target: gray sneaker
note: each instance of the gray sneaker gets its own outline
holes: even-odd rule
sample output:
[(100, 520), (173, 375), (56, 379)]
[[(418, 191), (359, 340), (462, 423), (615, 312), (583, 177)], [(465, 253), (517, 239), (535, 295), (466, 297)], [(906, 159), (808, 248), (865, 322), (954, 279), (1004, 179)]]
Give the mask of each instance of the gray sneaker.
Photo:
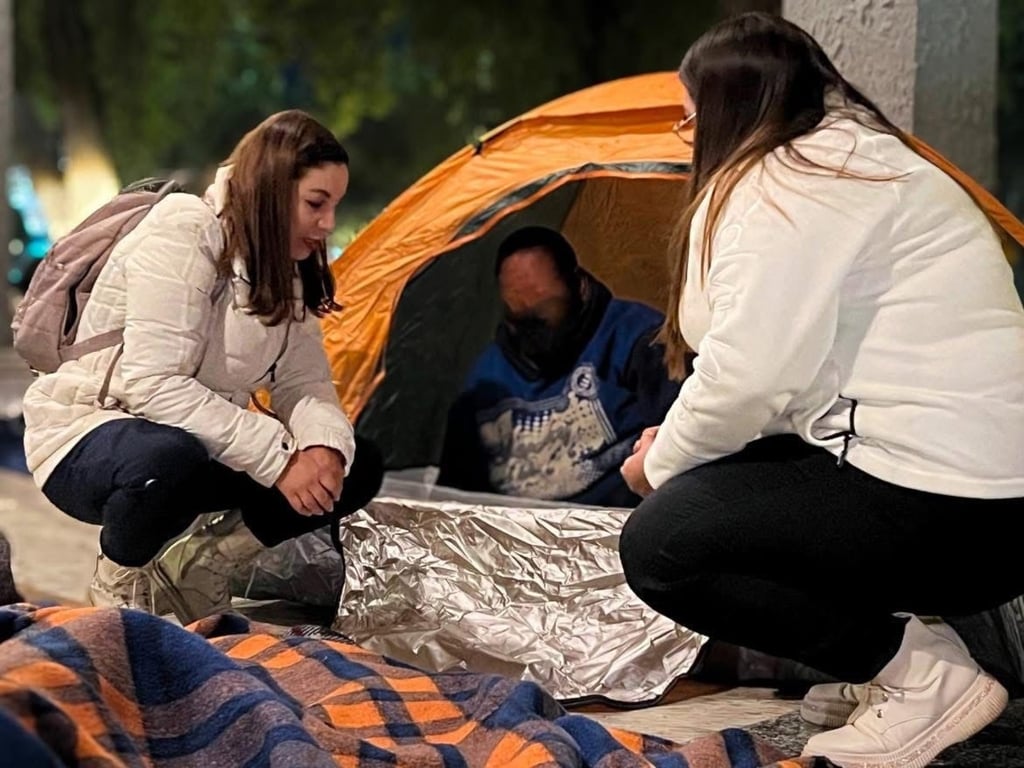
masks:
[(163, 612), (164, 606), (156, 603), (152, 580), (152, 564), (140, 567), (121, 566), (101, 553), (97, 556), (95, 573), (88, 590), (89, 601), (93, 606), (137, 609), (158, 615)]
[(190, 535), (176, 541), (154, 562), (153, 575), (160, 594), (184, 625), (204, 617), (231, 608), (230, 580), (233, 574), (250, 563), (264, 548), (244, 524), (238, 511), (229, 511), (219, 518), (198, 528)]

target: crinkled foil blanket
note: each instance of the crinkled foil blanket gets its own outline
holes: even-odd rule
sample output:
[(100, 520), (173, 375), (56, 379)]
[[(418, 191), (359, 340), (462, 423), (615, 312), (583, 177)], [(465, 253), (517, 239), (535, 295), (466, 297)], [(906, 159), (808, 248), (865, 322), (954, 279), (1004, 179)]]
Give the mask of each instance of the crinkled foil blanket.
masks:
[(630, 510), (516, 507), (380, 497), (344, 523), (341, 534), (347, 562), (343, 579), (340, 558), (333, 550), (325, 530), (268, 550), (235, 589), (257, 599), (279, 598), (333, 606), (339, 591), (343, 593), (333, 628), (371, 650), (430, 671), (460, 669), (498, 673), (537, 682), (562, 701), (601, 697), (616, 702), (638, 704), (656, 700), (692, 665), (705, 638), (654, 613), (629, 592), (617, 553), (618, 534)]

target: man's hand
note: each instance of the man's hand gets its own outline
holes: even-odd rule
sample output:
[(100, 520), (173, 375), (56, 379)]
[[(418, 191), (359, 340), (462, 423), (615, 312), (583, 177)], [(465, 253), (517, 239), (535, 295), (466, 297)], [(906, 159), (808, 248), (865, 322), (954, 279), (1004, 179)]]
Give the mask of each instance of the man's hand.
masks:
[(321, 446), (315, 446), (295, 452), (275, 484), (295, 511), (302, 515), (311, 516), (324, 514), (332, 511), (336, 502), (340, 499), (344, 478), (344, 459), (337, 451)]

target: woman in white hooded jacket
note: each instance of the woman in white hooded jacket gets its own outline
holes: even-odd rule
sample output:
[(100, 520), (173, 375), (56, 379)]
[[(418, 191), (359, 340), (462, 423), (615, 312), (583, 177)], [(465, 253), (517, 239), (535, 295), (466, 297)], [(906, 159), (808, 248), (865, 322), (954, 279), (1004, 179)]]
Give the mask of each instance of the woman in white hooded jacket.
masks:
[[(334, 212), (349, 186), (348, 155), (333, 134), (304, 112), (292, 110), (270, 117), (243, 138), (204, 196), (169, 194), (116, 246), (96, 282), (79, 324), (77, 342), (123, 328), (123, 343), (73, 360), (33, 383), (24, 400), (27, 462), (44, 494), (62, 511), (82, 521), (101, 525), (100, 552), (90, 594), (93, 603), (173, 612), (186, 622), (228, 605), (230, 573), (266, 547), (310, 531), (363, 506), (378, 490), (383, 470), (374, 446), (357, 441), (336, 396), (319, 333), (319, 317), (337, 308), (324, 242), (334, 227)], [(183, 541), (179, 537), (201, 513), (233, 510)], [(268, 387), (275, 416), (247, 408), (252, 391)]]
[(851, 684), (812, 688), (802, 712), (821, 724), (841, 727), (812, 738), (805, 749), (844, 766), (925, 766), (946, 746), (969, 737), (999, 715), (1007, 692), (975, 663), (949, 628), (924, 624), (917, 615), (957, 615), (992, 608), (1024, 591), (1015, 527), (1024, 495), (1024, 313), (997, 235), (978, 204), (956, 181), (916, 152), (911, 140), (841, 76), (813, 38), (782, 18), (753, 13), (725, 21), (697, 40), (680, 67), (689, 119), (694, 125), (694, 169), (665, 326), (669, 368), (679, 370), (687, 346), (697, 352), (694, 369), (659, 429), (647, 431), (621, 470), (632, 488), (646, 498), (624, 526), (619, 549), (628, 583), (645, 602), (683, 625), (722, 640), (801, 662)]

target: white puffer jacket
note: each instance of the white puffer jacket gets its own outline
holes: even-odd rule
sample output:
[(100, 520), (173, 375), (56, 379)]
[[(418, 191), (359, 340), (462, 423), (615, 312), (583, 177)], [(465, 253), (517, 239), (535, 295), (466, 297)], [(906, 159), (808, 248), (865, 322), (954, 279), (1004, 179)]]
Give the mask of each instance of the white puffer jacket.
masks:
[[(136, 417), (184, 429), (205, 444), (212, 458), (268, 487), (277, 480), (293, 451), (318, 444), (340, 450), (350, 468), (354, 454), (353, 428), (340, 407), (321, 342), (318, 318), (307, 312), (303, 322), (286, 321), (272, 328), (247, 312), (249, 285), (243, 262), (236, 258), (231, 279), (218, 278), (216, 264), (224, 248), (225, 235), (217, 214), (223, 206), (228, 169), (222, 169), (204, 198), (174, 193), (158, 204), (116, 248), (99, 276), (80, 323), (78, 341), (114, 329), (124, 328), (124, 346), (101, 350), (65, 364), (32, 384), (24, 399), (26, 462), (41, 488), (55, 467), (87, 432), (111, 419)], [(280, 420), (247, 408), (252, 391), (267, 387)], [(99, 402), (106, 376), (110, 375), (108, 394)]]
[(693, 375), (687, 378), (644, 461), (645, 473), (655, 489), (677, 475), (736, 452), (758, 437), (792, 433), (885, 482), (930, 493), (973, 498), (1024, 498), (1024, 311), (998, 238), (984, 214), (956, 181), (891, 135), (876, 132), (842, 115), (828, 116), (817, 130), (792, 142), (799, 155), (822, 169), (800, 169), (778, 149), (740, 179), (721, 211), (707, 275), (703, 276), (703, 233), (711, 197), (698, 208), (691, 227), (689, 270), (679, 314), (684, 339), (698, 354)]

